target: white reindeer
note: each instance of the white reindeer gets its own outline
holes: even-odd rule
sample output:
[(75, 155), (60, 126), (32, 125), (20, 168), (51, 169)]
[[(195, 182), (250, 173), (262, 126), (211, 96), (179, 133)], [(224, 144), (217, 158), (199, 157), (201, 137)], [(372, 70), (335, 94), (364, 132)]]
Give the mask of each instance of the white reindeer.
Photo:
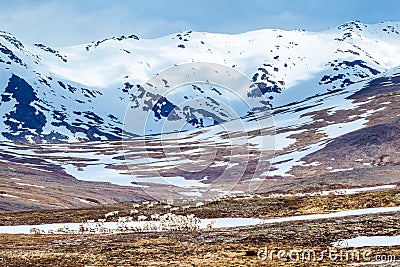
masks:
[(67, 229), (63, 227), (61, 227), (57, 229), (56, 232), (59, 233), (67, 233)]
[(109, 212), (104, 215), (104, 216), (107, 220), (108, 217), (112, 217), (118, 215), (119, 213), (119, 211), (111, 211), (113, 212)]
[(99, 232), (100, 233), (104, 233), (105, 234), (110, 233), (110, 229), (106, 227), (102, 226), (104, 227), (100, 227)]
[(171, 206), (170, 211), (178, 211), (179, 209), (179, 207), (172, 207)]
[(158, 214), (153, 214), (150, 216), (151, 220), (158, 220), (160, 217), (160, 215)]
[(40, 229), (38, 228), (32, 227), (34, 228), (30, 228), (30, 233), (33, 234), (38, 235), (42, 233)]
[(190, 205), (185, 205), (187, 206), (182, 206), (182, 210), (184, 211), (190, 208)]
[(123, 222), (121, 223), (127, 222), (127, 217), (119, 217), (118, 220), (118, 222)]
[(202, 202), (197, 202), (195, 205), (196, 209), (197, 208), (204, 206), (204, 203)]
[(130, 215), (137, 214), (139, 211), (136, 209), (132, 209), (134, 210), (130, 210)]
[(169, 209), (173, 206), (169, 205), (164, 205), (163, 208), (165, 210)]
[(145, 221), (147, 218), (147, 216), (141, 215), (138, 216), (138, 221)]

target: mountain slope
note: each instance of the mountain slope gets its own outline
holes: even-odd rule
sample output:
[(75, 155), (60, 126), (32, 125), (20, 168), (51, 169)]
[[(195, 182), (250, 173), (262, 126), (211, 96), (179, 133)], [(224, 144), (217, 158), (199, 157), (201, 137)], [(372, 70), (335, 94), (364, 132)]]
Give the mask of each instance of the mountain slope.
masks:
[[(0, 85), (3, 89), (0, 113), (5, 119), (0, 128), (4, 139), (21, 142), (42, 142), (115, 140), (124, 135), (123, 127), (124, 117), (130, 101), (134, 100), (140, 92), (138, 88), (154, 75), (167, 68), (179, 64), (194, 62), (207, 62), (221, 64), (232, 68), (247, 75), (255, 87), (265, 94), (265, 105), (280, 106), (332, 90), (339, 90), (358, 81), (370, 78), (400, 64), (400, 45), (399, 24), (390, 22), (373, 25), (365, 25), (359, 22), (350, 22), (333, 29), (318, 33), (298, 31), (263, 30), (235, 35), (187, 32), (150, 40), (140, 39), (134, 35), (108, 39), (79, 46), (53, 49), (42, 44), (31, 46), (24, 45), (10, 34), (4, 32), (0, 33)], [(202, 92), (188, 92), (188, 97), (198, 98), (208, 96), (208, 90)], [(157, 122), (161, 118), (154, 110), (149, 119)], [(194, 115), (189, 118), (179, 118), (186, 121), (197, 119), (199, 115)], [(23, 100), (20, 92), (27, 92), (31, 96)], [(29, 123), (20, 115), (31, 114)], [(180, 106), (171, 100), (171, 105)], [(160, 129), (154, 129), (155, 134)], [(208, 112), (213, 113), (211, 107)], [(138, 109), (144, 108), (141, 104)]]
[[(286, 192), (370, 186), (399, 183), (398, 124), (400, 85), (397, 80), (400, 75), (400, 69), (394, 69), (371, 80), (351, 85), (340, 91), (333, 91), (259, 113), (240, 119), (246, 131), (226, 131), (232, 127), (227, 123), (181, 133), (130, 139), (123, 142), (117, 141), (86, 142), (67, 144), (52, 144), (20, 145), (3, 141), (1, 159), (6, 163), (23, 168), (52, 175), (68, 174), (79, 180), (90, 182), (98, 195), (91, 199), (103, 202), (109, 191), (104, 189), (104, 183), (123, 188), (130, 188), (136, 193), (131, 196), (134, 200), (141, 190), (150, 197), (163, 198), (210, 197), (231, 192)], [(22, 186), (10, 180), (4, 193), (23, 198), (15, 189)], [(22, 183), (47, 186), (34, 180), (28, 180)], [(270, 128), (271, 111), (275, 122), (275, 130)], [(267, 121), (265, 129), (260, 127), (259, 121)], [(77, 188), (77, 192), (84, 193), (83, 188)], [(230, 123), (235, 126), (238, 119)], [(60, 186), (66, 182), (60, 179)], [(45, 193), (47, 189), (43, 188), (41, 192)], [(77, 201), (74, 197), (70, 202)]]
[[(0, 75), (1, 97), (0, 113), (4, 119), (0, 124), (2, 136), (0, 160), (4, 174), (0, 197), (17, 209), (31, 207), (34, 193), (39, 196), (35, 207), (46, 208), (62, 195), (71, 206), (146, 198), (209, 198), (230, 192), (294, 192), (400, 183), (398, 145), (400, 94), (400, 45), (399, 24), (390, 22), (373, 25), (351, 22), (317, 34), (300, 31), (263, 30), (236, 35), (187, 32), (152, 40), (143, 40), (134, 35), (109, 39), (80, 46), (53, 49), (43, 45), (25, 46), (8, 33), (1, 33)], [(247, 87), (233, 86), (230, 92), (221, 84), (194, 81), (179, 87), (181, 66), (199, 67), (205, 62), (216, 64), (230, 75), (243, 77), (240, 72), (245, 74)], [(22, 181), (9, 179), (11, 164), (18, 174), (28, 169), (29, 175), (18, 176)], [(167, 80), (162, 79), (165, 70), (179, 78)], [(157, 134), (165, 130), (161, 126), (167, 122), (173, 125), (162, 136)], [(251, 102), (256, 94), (256, 105), (243, 105)], [(65, 192), (53, 192), (58, 187), (65, 188)], [(131, 128), (124, 126), (125, 120), (129, 120)], [(112, 196), (120, 190), (124, 193), (117, 197)], [(149, 132), (148, 137), (137, 136)]]

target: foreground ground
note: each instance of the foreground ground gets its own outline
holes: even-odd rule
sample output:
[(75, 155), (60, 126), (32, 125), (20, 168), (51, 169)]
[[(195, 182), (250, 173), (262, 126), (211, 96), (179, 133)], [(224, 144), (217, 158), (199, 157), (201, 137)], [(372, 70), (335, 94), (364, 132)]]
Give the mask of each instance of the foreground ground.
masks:
[[(268, 259), (261, 261), (257, 256), (258, 252), (266, 249), (297, 250), (313, 249), (318, 253), (330, 247), (330, 243), (342, 238), (361, 235), (400, 235), (400, 212), (383, 216), (374, 215), (332, 220), (324, 220), (309, 222), (291, 222), (274, 225), (268, 225), (222, 230), (180, 233), (176, 232), (162, 233), (144, 233), (109, 235), (1, 235), (0, 256), (0, 262), (2, 266), (272, 266), (303, 266), (343, 266), (360, 262), (356, 259), (347, 261), (338, 259), (332, 260), (327, 257), (320, 262), (314, 261), (281, 261), (276, 258), (272, 261)], [(382, 255), (390, 255), (400, 260), (400, 246), (391, 247), (361, 248), (361, 253), (368, 248), (371, 252), (371, 261), (375, 261), (375, 256)], [(338, 249), (345, 252), (352, 249)], [(384, 266), (396, 266), (394, 264)]]
[[(322, 251), (331, 248), (331, 243), (346, 238), (380, 235), (391, 236), (400, 235), (400, 212), (310, 221), (289, 222), (228, 229), (214, 229), (210, 231), (115, 234), (103, 235), (0, 235), (0, 266), (212, 266), (347, 266), (367, 261), (362, 259), (342, 258), (332, 259), (326, 256), (320, 261), (309, 260), (301, 261), (283, 261), (276, 258), (260, 260), (257, 255), (262, 256), (264, 250), (314, 250), (318, 259)], [(198, 208), (192, 208), (184, 213), (194, 213), (201, 218), (224, 217), (258, 217), (263, 218), (316, 213), (324, 213), (350, 209), (377, 207), (400, 206), (400, 190), (395, 190), (336, 196), (261, 198), (226, 200)], [(0, 213), (0, 225), (6, 225), (76, 221), (101, 217), (104, 212), (119, 209), (123, 215), (133, 204), (127, 203), (122, 205), (100, 206), (76, 210), (12, 212)], [(371, 247), (361, 248), (357, 251), (363, 254), (367, 249), (371, 252), (368, 262), (374, 262), (381, 256), (389, 256), (400, 261), (400, 246), (392, 247)], [(162, 211), (160, 206), (151, 209), (141, 208), (141, 214)], [(394, 262), (369, 266), (400, 266), (400, 262)], [(337, 249), (346, 255), (352, 248)]]

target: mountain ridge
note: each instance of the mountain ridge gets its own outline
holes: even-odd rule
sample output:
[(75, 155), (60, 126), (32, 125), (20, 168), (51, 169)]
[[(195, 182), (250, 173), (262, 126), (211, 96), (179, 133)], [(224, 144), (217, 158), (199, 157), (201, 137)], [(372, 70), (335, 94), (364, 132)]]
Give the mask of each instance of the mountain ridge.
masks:
[[(267, 29), (233, 35), (194, 32), (190, 31), (169, 35), (155, 39), (142, 39), (135, 35), (114, 37), (81, 45), (63, 48), (51, 48), (43, 44), (25, 45), (8, 33), (1, 32), (0, 62), (2, 69), (0, 76), (0, 87), (5, 88), (18, 77), (30, 86), (29, 90), (38, 95), (26, 108), (45, 117), (46, 123), (40, 127), (29, 127), (22, 121), (10, 121), (14, 115), (9, 112), (17, 106), (2, 104), (0, 113), (8, 122), (0, 127), (4, 139), (21, 142), (51, 142), (113, 140), (123, 137), (125, 133), (123, 127), (125, 113), (130, 102), (137, 93), (136, 89), (154, 75), (166, 68), (176, 65), (193, 62), (209, 62), (228, 66), (246, 75), (251, 81), (265, 96), (265, 101), (275, 107), (304, 99), (313, 95), (343, 88), (356, 82), (371, 78), (400, 64), (395, 55), (400, 55), (400, 50), (396, 48), (400, 41), (399, 34), (400, 28), (398, 22), (390, 22), (368, 25), (355, 21), (351, 21), (335, 28), (320, 32), (271, 30)], [(156, 121), (160, 119), (155, 113), (148, 119)], [(376, 46), (385, 47), (385, 51), (376, 51)], [(9, 92), (3, 92), (5, 100), (10, 97)], [(316, 49), (321, 50), (317, 59), (314, 55)]]

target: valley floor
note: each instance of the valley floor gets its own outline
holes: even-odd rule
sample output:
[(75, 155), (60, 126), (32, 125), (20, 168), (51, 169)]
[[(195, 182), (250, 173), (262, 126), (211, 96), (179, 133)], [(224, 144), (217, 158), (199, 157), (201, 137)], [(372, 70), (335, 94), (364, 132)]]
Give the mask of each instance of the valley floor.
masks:
[[(172, 232), (149, 232), (118, 234), (72, 235), (0, 235), (0, 266), (7, 266), (400, 266), (400, 246), (383, 246), (354, 248), (361, 253), (368, 251), (368, 259), (324, 257), (321, 261), (313, 260), (281, 260), (276, 257), (263, 259), (264, 251), (281, 250), (289, 251), (296, 250), (314, 250), (318, 257), (325, 250), (334, 249), (345, 254), (352, 251), (352, 248), (332, 248), (332, 242), (360, 236), (400, 236), (400, 212), (389, 213), (373, 214), (307, 221), (295, 221), (244, 227), (212, 229), (208, 231)], [(332, 212), (364, 208), (400, 206), (400, 190), (396, 189), (345, 195), (310, 196), (281, 196), (264, 198), (230, 199), (176, 213), (192, 213), (201, 218), (226, 217), (254, 217), (267, 218)], [(110, 210), (120, 210), (122, 216), (131, 207), (132, 203), (110, 206), (99, 206), (83, 209), (66, 210), (6, 212), (0, 213), (0, 225), (6, 225), (83, 221), (89, 219), (97, 219)], [(161, 207), (156, 206), (151, 209), (139, 209), (142, 214), (161, 211)], [(390, 262), (376, 262), (383, 257), (390, 258)]]
[[(0, 262), (2, 266), (272, 266), (314, 266), (346, 266), (362, 262), (363, 258), (351, 260), (339, 259), (333, 260), (327, 257), (321, 261), (283, 261), (276, 258), (261, 260), (257, 255), (262, 256), (258, 251), (273, 250), (314, 250), (318, 253), (330, 247), (330, 243), (339, 239), (360, 235), (383, 234), (392, 235), (400, 233), (400, 212), (384, 216), (375, 215), (355, 217), (337, 220), (325, 220), (310, 222), (290, 222), (281, 224), (220, 230), (193, 232), (140, 233), (130, 234), (104, 235), (1, 235), (1, 242)], [(395, 259), (400, 259), (400, 246), (393, 247), (369, 247), (371, 255), (369, 262), (375, 261), (375, 257), (379, 255), (390, 256)], [(384, 266), (400, 266), (399, 262), (395, 262)], [(347, 251), (352, 249), (342, 249), (338, 248), (337, 251)], [(362, 247), (361, 253), (367, 249)]]

